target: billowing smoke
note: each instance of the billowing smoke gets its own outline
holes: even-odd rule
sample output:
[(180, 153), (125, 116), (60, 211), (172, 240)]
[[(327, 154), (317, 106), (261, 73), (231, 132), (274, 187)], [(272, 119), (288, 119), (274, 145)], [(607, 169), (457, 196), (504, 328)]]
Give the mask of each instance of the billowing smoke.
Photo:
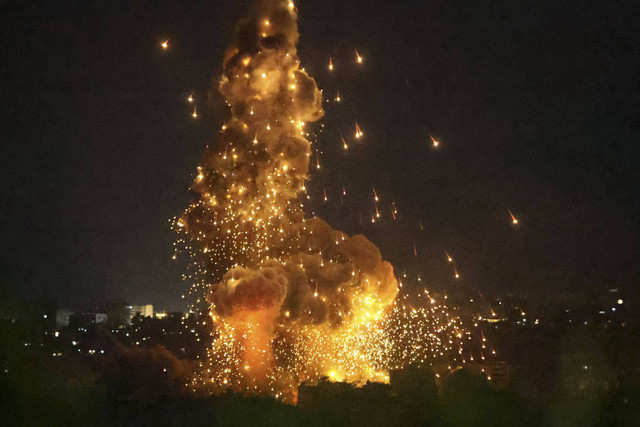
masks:
[[(210, 352), (211, 363), (202, 365), (209, 372), (206, 381), (226, 387), (259, 392), (276, 392), (278, 383), (287, 382), (294, 386), (305, 380), (324, 375), (341, 361), (334, 358), (345, 357), (325, 335), (338, 336), (350, 328), (378, 319), (396, 296), (398, 289), (392, 266), (382, 259), (379, 249), (363, 236), (349, 236), (333, 229), (319, 218), (306, 218), (299, 200), (308, 178), (311, 144), (306, 138), (305, 124), (323, 117), (322, 96), (314, 80), (302, 69), (295, 49), (298, 38), (296, 9), (292, 3), (282, 0), (259, 0), (239, 24), (224, 60), (224, 69), (218, 88), (231, 110), (231, 117), (204, 154), (192, 189), (198, 197), (176, 224), (189, 238), (192, 253), (191, 277), (205, 287), (219, 337)], [(373, 368), (365, 356), (360, 355), (361, 362), (344, 362), (366, 378)]]

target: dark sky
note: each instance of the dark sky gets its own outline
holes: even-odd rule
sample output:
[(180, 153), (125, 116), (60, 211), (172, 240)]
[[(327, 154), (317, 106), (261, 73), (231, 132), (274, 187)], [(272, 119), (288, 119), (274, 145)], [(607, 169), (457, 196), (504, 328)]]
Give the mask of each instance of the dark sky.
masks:
[[(640, 253), (640, 4), (636, 1), (371, 1), (299, 1), (302, 63), (331, 99), (339, 89), (343, 102), (326, 104), (325, 129), (314, 145), (320, 149), (323, 168), (311, 178), (311, 195), (318, 201), (325, 186), (331, 202), (310, 201), (309, 207), (337, 227), (369, 236), (398, 269), (421, 274), (427, 284), (437, 289), (462, 287), (492, 294), (514, 292), (555, 297), (584, 296), (618, 286), (637, 294)], [(25, 298), (49, 298), (64, 306), (80, 306), (118, 299), (180, 309), (181, 267), (171, 262), (173, 236), (167, 220), (180, 213), (190, 200), (188, 188), (203, 148), (224, 118), (224, 109), (206, 102), (212, 79), (220, 72), (223, 52), (231, 37), (233, 25), (248, 7), (249, 1), (185, 1), (37, 2), (24, 0), (3, 3), (1, 164), (0, 269), (2, 280)], [(387, 208), (380, 223), (369, 225), (372, 185), (380, 193), (384, 206), (395, 200), (399, 210), (398, 222), (392, 222)], [(347, 154), (340, 150), (340, 133), (351, 140), (356, 119), (366, 134)], [(462, 279), (453, 282), (443, 251), (454, 254)], [(200, 115), (194, 122), (186, 98), (193, 90)], [(342, 207), (338, 195), (344, 183), (351, 195)], [(366, 60), (360, 68), (353, 62), (354, 47)], [(509, 223), (508, 208), (521, 219), (518, 228)], [(442, 141), (437, 151), (430, 148), (428, 134)], [(333, 75), (326, 70), (330, 55), (337, 67)], [(172, 45), (166, 52), (158, 44), (167, 37)]]

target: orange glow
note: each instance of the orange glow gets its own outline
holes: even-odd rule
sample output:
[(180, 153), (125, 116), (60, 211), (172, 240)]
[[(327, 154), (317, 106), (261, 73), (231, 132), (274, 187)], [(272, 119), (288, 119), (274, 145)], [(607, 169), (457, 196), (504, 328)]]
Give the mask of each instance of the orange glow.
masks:
[(433, 147), (436, 148), (439, 146), (439, 143), (433, 136), (429, 135), (429, 136), (432, 141)]
[(512, 224), (517, 225), (519, 221), (518, 220), (509, 209), (508, 212), (511, 218)]
[(363, 133), (357, 122), (355, 122), (355, 138), (359, 139), (360, 138), (363, 136)]

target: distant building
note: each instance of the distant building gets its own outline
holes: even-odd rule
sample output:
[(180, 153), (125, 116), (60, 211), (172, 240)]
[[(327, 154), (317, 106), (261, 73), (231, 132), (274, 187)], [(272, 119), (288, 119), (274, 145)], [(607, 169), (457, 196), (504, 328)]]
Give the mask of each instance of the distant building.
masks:
[(56, 311), (56, 328), (59, 329), (64, 327), (69, 326), (70, 321), (70, 317), (72, 316), (74, 312), (72, 310), (68, 309), (60, 309)]
[(95, 320), (95, 323), (106, 323), (107, 321), (108, 316), (107, 313), (90, 313), (90, 315), (93, 315)]
[(108, 317), (107, 312), (97, 311), (95, 312), (78, 312), (71, 314), (68, 318), (68, 325), (75, 328), (80, 329), (87, 329), (93, 324), (106, 324)]
[(511, 381), (511, 368), (506, 361), (499, 360), (488, 364), (485, 369), (488, 377), (494, 386), (498, 388), (504, 388), (508, 387)]
[(122, 327), (129, 324), (130, 318), (130, 310), (129, 306), (124, 302), (113, 302), (107, 305), (107, 310), (109, 327), (113, 329), (114, 328)]
[(149, 304), (144, 305), (132, 305), (127, 307), (129, 310), (129, 318), (128, 320), (130, 324), (132, 320), (135, 316), (148, 317), (154, 317), (153, 305)]

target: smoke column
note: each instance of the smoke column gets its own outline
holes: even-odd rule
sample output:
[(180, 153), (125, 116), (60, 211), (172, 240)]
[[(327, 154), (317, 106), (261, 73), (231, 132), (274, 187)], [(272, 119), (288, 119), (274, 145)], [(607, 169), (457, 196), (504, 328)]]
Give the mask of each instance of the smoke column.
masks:
[(299, 200), (308, 178), (311, 144), (305, 137), (305, 123), (322, 118), (322, 95), (313, 79), (301, 68), (296, 49), (298, 38), (297, 13), (292, 3), (280, 0), (259, 0), (239, 23), (224, 59), (224, 70), (218, 86), (231, 111), (231, 118), (223, 127), (215, 143), (206, 149), (192, 189), (198, 197), (175, 224), (187, 236), (192, 254), (190, 277), (207, 289), (207, 296), (218, 337), (210, 352), (209, 365), (202, 367), (211, 377), (198, 379), (225, 388), (277, 394), (306, 380), (329, 374), (329, 370), (340, 371), (343, 378), (366, 379), (374, 372), (374, 362), (365, 351), (354, 360), (344, 352), (344, 334), (354, 327), (379, 318), (397, 294), (398, 289), (392, 266), (382, 258), (378, 249), (364, 236), (349, 236), (333, 229), (319, 218), (306, 218)]
[(304, 125), (322, 117), (322, 95), (313, 79), (301, 68), (296, 49), (298, 39), (297, 12), (293, 3), (282, 0), (259, 0), (239, 23), (225, 56), (218, 88), (230, 109), (231, 117), (204, 152), (192, 189), (196, 199), (173, 225), (179, 235), (178, 246), (190, 253), (185, 279), (195, 283), (189, 292), (197, 304), (208, 304), (213, 324), (214, 341), (191, 384), (193, 389), (218, 393), (229, 389), (245, 393), (266, 394), (294, 403), (299, 384), (318, 381), (321, 377), (362, 384), (368, 381), (389, 381), (389, 371), (413, 364), (430, 364), (437, 359), (466, 362), (463, 350), (471, 338), (460, 320), (425, 291), (415, 297), (397, 296), (399, 286), (390, 264), (383, 260), (377, 247), (362, 235), (350, 236), (333, 229), (320, 218), (307, 218), (298, 198), (306, 192), (311, 150)]

